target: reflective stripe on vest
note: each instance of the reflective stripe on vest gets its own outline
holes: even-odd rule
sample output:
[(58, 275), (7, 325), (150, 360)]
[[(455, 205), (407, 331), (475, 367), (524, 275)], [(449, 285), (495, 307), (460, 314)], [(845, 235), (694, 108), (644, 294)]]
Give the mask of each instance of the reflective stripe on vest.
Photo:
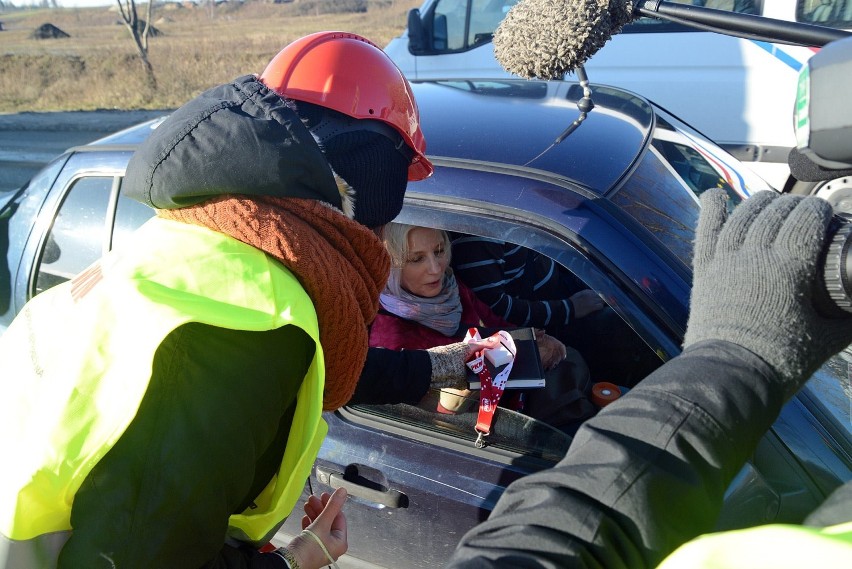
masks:
[(164, 338), (176, 327), (191, 321), (232, 329), (266, 331), (290, 324), (302, 329), (316, 342), (315, 358), (298, 392), (293, 424), (279, 473), (255, 501), (253, 509), (230, 518), (230, 534), (247, 541), (262, 542), (286, 518), (298, 500), (328, 427), (321, 417), (324, 380), (324, 362), (314, 306), (296, 278), (286, 268), (257, 249), (205, 228), (153, 217), (118, 254), (110, 254), (72, 280), (33, 298), (0, 339), (0, 455), (4, 464), (0, 471), (0, 540), (0, 567), (5, 567), (2, 553), (38, 544), (29, 540), (56, 533), (57, 539), (39, 541), (65, 542), (58, 536), (70, 528), (70, 512), (75, 493), (95, 464), (110, 450), (132, 420), (147, 389), (154, 353)]

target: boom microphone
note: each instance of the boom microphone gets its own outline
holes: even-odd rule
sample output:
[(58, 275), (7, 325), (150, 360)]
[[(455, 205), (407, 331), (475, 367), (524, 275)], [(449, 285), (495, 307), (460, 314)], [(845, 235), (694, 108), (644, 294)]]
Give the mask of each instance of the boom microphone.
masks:
[(778, 43), (818, 47), (851, 36), (848, 31), (797, 22), (789, 22), (755, 15), (656, 0), (522, 0), (509, 10), (508, 14), (495, 31), (493, 38), (495, 57), (508, 72), (527, 78), (559, 79), (581, 66), (615, 34), (635, 17), (646, 16), (686, 25), (695, 29), (743, 38)]
[(493, 38), (495, 57), (507, 71), (525, 78), (559, 79), (583, 64), (632, 18), (633, 0), (523, 0), (510, 9), (507, 15), (495, 31)]

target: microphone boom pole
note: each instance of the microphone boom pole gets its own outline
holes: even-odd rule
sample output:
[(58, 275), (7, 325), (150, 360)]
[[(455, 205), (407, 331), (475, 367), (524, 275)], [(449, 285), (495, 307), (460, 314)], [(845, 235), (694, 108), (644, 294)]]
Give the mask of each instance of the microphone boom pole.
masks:
[(756, 15), (739, 13), (688, 5), (684, 5), (658, 0), (644, 0), (636, 3), (634, 14), (670, 21), (704, 30), (742, 38), (759, 39), (770, 42), (815, 47), (821, 47), (830, 42), (852, 36), (850, 32), (821, 26), (775, 19)]

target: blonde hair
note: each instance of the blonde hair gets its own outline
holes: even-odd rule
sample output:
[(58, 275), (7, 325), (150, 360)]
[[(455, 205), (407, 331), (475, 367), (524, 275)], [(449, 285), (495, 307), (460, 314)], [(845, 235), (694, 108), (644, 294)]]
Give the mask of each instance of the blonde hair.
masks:
[(445, 230), (401, 223), (391, 222), (384, 227), (382, 235), (384, 244), (391, 258), (391, 268), (390, 277), (386, 288), (389, 293), (395, 296), (401, 296), (401, 272), (407, 261), (409, 253), (408, 237), (411, 231), (418, 228), (433, 229), (439, 232), (443, 242), (447, 257), (448, 269), (450, 272), (449, 264), (451, 260), (451, 244), (449, 235)]

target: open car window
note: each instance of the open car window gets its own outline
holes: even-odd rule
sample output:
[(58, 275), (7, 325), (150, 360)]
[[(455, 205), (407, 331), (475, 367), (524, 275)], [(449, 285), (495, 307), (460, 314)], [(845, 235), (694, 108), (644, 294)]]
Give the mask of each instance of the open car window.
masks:
[[(446, 204), (447, 211), (408, 205), (396, 221), (448, 230), (453, 235), (472, 235), (502, 239), (548, 255), (588, 287), (597, 291), (618, 310), (608, 306), (605, 323), (583, 346), (572, 346), (584, 356), (592, 372), (592, 382), (608, 381), (629, 387), (659, 366), (670, 351), (678, 348), (660, 340), (659, 330), (654, 323), (643, 318), (641, 310), (628, 310), (632, 303), (627, 292), (601, 269), (592, 258), (561, 238), (514, 220), (483, 219), (482, 213), (466, 213)], [(374, 417), (378, 420), (409, 431), (413, 437), (452, 440), (473, 452), (477, 434), (475, 430), (479, 405), (479, 391), (470, 391), (454, 416), (437, 411), (440, 393), (433, 389), (416, 405), (353, 405), (348, 408), (363, 417)], [(557, 461), (563, 456), (571, 440), (570, 435), (523, 413), (502, 406), (494, 418), (492, 434), (486, 438), (487, 448), (534, 460)], [(503, 396), (503, 401), (511, 400), (513, 392), (507, 389)], [(623, 308), (631, 320), (625, 320), (620, 314)]]

